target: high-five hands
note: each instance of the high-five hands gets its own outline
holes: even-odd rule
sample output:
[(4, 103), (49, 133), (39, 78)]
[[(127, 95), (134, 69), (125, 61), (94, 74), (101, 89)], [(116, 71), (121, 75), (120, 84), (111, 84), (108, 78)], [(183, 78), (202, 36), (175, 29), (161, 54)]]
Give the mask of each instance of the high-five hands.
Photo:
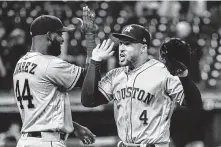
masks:
[(81, 22), (81, 26), (82, 32), (84, 32), (86, 34), (95, 34), (97, 29), (97, 25), (96, 27), (94, 20), (95, 22), (95, 16), (94, 12), (90, 12), (92, 11), (87, 7), (89, 6), (85, 6), (84, 8), (83, 6), (83, 20), (80, 18), (76, 18)]
[(101, 61), (106, 60), (112, 56), (113, 56), (114, 52), (112, 49), (113, 49), (114, 44), (115, 43), (110, 40), (112, 39), (107, 39), (109, 40), (104, 40), (101, 45), (99, 43), (94, 49), (92, 53), (92, 59), (96, 61)]

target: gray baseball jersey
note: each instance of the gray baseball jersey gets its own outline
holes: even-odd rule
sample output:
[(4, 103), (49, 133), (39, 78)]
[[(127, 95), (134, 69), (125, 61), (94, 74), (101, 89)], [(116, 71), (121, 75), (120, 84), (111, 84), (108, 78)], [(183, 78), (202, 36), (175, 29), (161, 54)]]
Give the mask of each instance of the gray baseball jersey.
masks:
[(169, 135), (170, 119), (176, 103), (181, 104), (183, 100), (184, 96), (183, 88), (179, 79), (177, 76), (172, 76), (163, 64), (157, 60), (151, 59), (143, 65), (129, 72), (127, 67), (122, 67), (112, 70), (105, 75), (99, 82), (99, 89), (105, 96), (109, 101), (114, 101), (114, 114), (119, 136), (121, 140), (127, 143), (142, 143), (146, 144), (165, 143), (169, 143)]
[(19, 60), (16, 66), (13, 77), (14, 91), (17, 103), (22, 120), (23, 124), (21, 132), (48, 131), (62, 131), (68, 133), (73, 132), (73, 126), (72, 122), (71, 109), (70, 105), (69, 98), (67, 91), (74, 87), (81, 73), (81, 68), (74, 65), (70, 64), (63, 60), (56, 57), (47, 55), (43, 55), (37, 52), (29, 52)]

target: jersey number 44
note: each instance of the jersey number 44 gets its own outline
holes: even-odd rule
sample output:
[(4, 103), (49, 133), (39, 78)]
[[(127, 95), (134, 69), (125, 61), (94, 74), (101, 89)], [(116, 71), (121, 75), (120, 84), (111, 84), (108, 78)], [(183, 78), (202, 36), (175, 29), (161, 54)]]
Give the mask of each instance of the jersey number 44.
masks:
[(34, 108), (34, 106), (32, 102), (33, 98), (33, 97), (30, 92), (30, 89), (28, 79), (25, 79), (23, 86), (24, 87), (19, 87), (19, 82), (21, 81), (17, 80), (16, 83), (16, 87), (15, 91), (17, 99), (18, 100), (20, 104), (20, 108), (23, 109), (24, 109), (23, 103), (22, 102), (26, 100), (27, 102), (28, 100), (28, 108)]

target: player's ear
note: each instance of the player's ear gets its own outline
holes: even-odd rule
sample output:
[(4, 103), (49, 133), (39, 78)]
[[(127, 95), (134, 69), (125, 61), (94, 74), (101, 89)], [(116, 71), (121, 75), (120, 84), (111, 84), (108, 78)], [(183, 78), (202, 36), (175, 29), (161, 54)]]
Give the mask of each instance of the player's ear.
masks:
[(141, 48), (142, 53), (147, 53), (147, 45), (145, 44), (143, 44)]
[(49, 32), (47, 32), (46, 36), (48, 41), (52, 42), (50, 41), (52, 41), (51, 33)]

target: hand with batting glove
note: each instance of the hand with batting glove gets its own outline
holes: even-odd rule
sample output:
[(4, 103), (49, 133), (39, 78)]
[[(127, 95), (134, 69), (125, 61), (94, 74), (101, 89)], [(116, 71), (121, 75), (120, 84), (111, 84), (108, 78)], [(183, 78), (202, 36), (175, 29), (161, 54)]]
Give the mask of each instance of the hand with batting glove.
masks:
[(80, 20), (82, 24), (81, 27), (81, 29), (85, 36), (86, 42), (87, 53), (90, 58), (92, 54), (92, 50), (96, 47), (95, 38), (96, 32), (98, 27), (97, 26), (95, 23), (95, 14), (87, 7), (89, 6), (85, 6), (84, 8), (83, 6), (83, 20), (80, 18), (77, 19)]
[(75, 130), (74, 131), (75, 136), (81, 140), (83, 144), (87, 145), (92, 144), (96, 141), (95, 140), (96, 135), (95, 135), (87, 128), (78, 124), (75, 122), (73, 122)]
[(160, 49), (160, 58), (161, 60), (165, 65), (170, 73), (174, 76), (182, 77), (186, 77), (188, 74), (188, 67), (190, 66), (191, 58), (191, 49), (189, 45), (184, 41), (183, 41), (178, 38), (170, 38), (169, 40), (165, 41), (162, 45)]

